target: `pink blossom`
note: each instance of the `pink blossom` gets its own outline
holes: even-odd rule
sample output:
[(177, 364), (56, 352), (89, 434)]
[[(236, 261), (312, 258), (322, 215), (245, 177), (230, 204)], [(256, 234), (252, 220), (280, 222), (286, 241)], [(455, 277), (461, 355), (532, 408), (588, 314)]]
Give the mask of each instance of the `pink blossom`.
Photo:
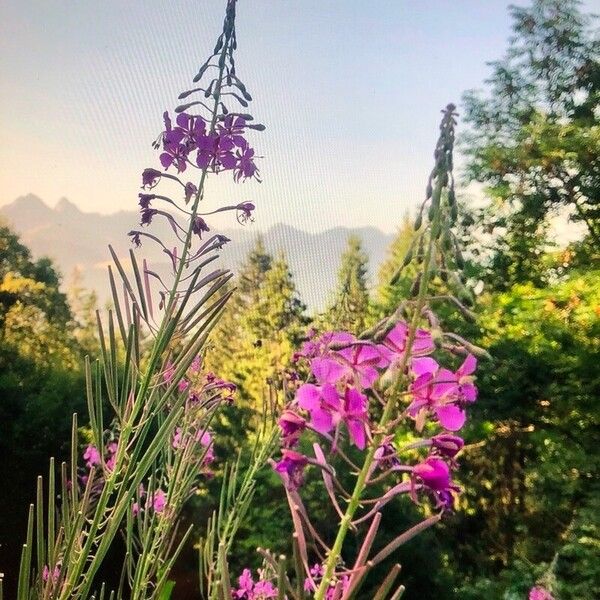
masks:
[(89, 468), (101, 464), (101, 456), (97, 448), (92, 445), (88, 445), (84, 452), (83, 457), (86, 462), (86, 466)]
[(550, 592), (543, 587), (539, 586), (534, 586), (530, 591), (528, 596), (529, 600), (554, 600), (554, 598)]
[(460, 490), (452, 481), (448, 465), (442, 459), (431, 456), (424, 461), (418, 464), (413, 467), (413, 477), (419, 481), (433, 493), (438, 502), (438, 505), (447, 508), (452, 508), (454, 503), (454, 493)]
[(289, 447), (293, 446), (297, 443), (301, 433), (306, 428), (306, 420), (291, 410), (284, 410), (278, 421), (278, 423), (282, 431), (284, 445)]
[(460, 397), (460, 391), (455, 373), (440, 367), (435, 360), (427, 357), (412, 360), (412, 371), (417, 376), (411, 385), (410, 389), (413, 399), (408, 408), (408, 414), (417, 420), (420, 429), (422, 425), (426, 412), (433, 413), (444, 428), (450, 431), (456, 431), (462, 428), (466, 420), (466, 415), (464, 411), (458, 404)]
[(304, 469), (308, 463), (308, 460), (303, 454), (285, 448), (282, 452), (282, 459), (274, 465), (274, 470), (281, 474), (285, 484), (290, 489), (294, 490), (301, 486), (304, 480), (303, 475)]
[(449, 458), (454, 458), (464, 445), (464, 440), (457, 436), (449, 434), (440, 434), (431, 438), (432, 447), (436, 450), (438, 454), (445, 456)]
[(152, 507), (155, 512), (159, 514), (163, 512), (166, 506), (166, 495), (163, 490), (159, 489), (154, 492), (152, 496)]
[(366, 442), (366, 431), (368, 427), (367, 398), (355, 388), (347, 387), (342, 399), (335, 387), (329, 383), (320, 387), (310, 384), (305, 384), (298, 389), (296, 398), (299, 406), (309, 412), (311, 416), (311, 425), (315, 431), (323, 434), (328, 433), (342, 422), (346, 424), (351, 440), (360, 449), (364, 449)]
[(51, 573), (48, 565), (44, 565), (41, 576), (43, 581), (46, 582), (49, 580), (51, 580), (53, 584), (56, 584), (60, 576), (61, 570), (60, 564), (56, 564)]
[[(392, 362), (401, 360), (406, 351), (409, 334), (409, 327), (406, 323), (401, 321), (388, 333), (380, 347), (383, 354)], [(435, 349), (434, 343), (430, 333), (423, 329), (417, 329), (415, 335), (410, 351), (411, 356), (421, 356), (429, 354)]]

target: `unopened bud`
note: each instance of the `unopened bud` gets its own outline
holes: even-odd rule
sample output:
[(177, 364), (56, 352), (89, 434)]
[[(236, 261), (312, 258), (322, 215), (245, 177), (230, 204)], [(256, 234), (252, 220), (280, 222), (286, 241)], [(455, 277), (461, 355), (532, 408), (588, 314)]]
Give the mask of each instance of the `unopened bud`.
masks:
[(417, 231), (421, 228), (422, 224), (422, 211), (419, 211), (419, 212), (415, 220), (414, 225), (413, 227), (415, 231)]
[(410, 289), (410, 295), (413, 297), (417, 296), (419, 292), (420, 288), (421, 280), (421, 273), (418, 273), (413, 282)]

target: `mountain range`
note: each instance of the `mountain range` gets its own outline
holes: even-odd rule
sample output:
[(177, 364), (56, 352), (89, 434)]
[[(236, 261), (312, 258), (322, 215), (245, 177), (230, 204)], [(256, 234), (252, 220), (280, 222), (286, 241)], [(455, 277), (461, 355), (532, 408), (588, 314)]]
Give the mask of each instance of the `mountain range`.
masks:
[[(81, 272), (83, 285), (97, 292), (101, 304), (108, 300), (108, 284), (106, 267), (109, 262), (108, 244), (112, 245), (120, 257), (125, 256), (131, 246), (126, 234), (130, 229), (138, 227), (139, 215), (138, 211), (122, 211), (108, 215), (81, 211), (75, 204), (63, 197), (53, 209), (37, 196), (29, 194), (0, 207), (0, 217), (20, 235), (22, 242), (30, 248), (34, 257), (49, 256), (62, 273), (64, 286), (68, 286), (76, 268)], [(374, 283), (376, 270), (383, 260), (393, 237), (371, 226), (354, 229), (338, 227), (315, 233), (306, 232), (286, 224), (277, 224), (261, 232), (252, 224), (219, 231), (233, 240), (221, 251), (221, 265), (235, 270), (244, 259), (259, 233), (263, 237), (266, 248), (273, 253), (284, 251), (300, 295), (311, 311), (322, 310), (331, 298), (336, 285), (336, 274), (349, 234), (356, 234), (362, 239), (364, 248), (369, 256), (369, 279)], [(165, 255), (153, 249), (151, 244), (145, 244), (143, 250), (149, 263), (160, 272), (166, 264)], [(169, 235), (170, 230), (167, 224), (158, 222), (151, 231), (160, 237)]]

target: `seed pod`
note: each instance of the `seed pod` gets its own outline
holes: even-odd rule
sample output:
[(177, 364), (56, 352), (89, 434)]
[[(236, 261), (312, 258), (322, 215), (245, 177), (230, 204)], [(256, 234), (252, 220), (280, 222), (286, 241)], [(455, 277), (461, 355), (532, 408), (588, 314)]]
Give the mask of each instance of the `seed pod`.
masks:
[(214, 48), (213, 53), (215, 55), (222, 49), (223, 45), (223, 35), (220, 35)]
[(449, 189), (447, 197), (448, 199), (448, 203), (451, 207), (452, 206), (456, 204), (456, 198), (454, 189), (450, 188), (452, 189)]
[(405, 267), (409, 265), (412, 260), (413, 256), (413, 246), (411, 246), (408, 251), (404, 257), (402, 265)]
[(452, 224), (455, 224), (458, 217), (458, 208), (456, 204), (456, 203), (450, 205), (450, 219)]
[(410, 289), (410, 293), (411, 297), (416, 297), (418, 294), (420, 290), (421, 278), (421, 273), (418, 273), (414, 280), (413, 281)]
[(453, 247), (453, 241), (451, 237), (451, 235), (448, 229), (444, 228), (443, 231), (441, 240), (441, 244), (444, 251), (450, 251)]
[(454, 257), (456, 265), (462, 270), (463, 269), (464, 269), (465, 264), (464, 259), (457, 242), (458, 241), (454, 240)]
[(414, 231), (418, 231), (421, 228), (422, 224), (422, 210), (420, 210), (415, 220), (413, 228), (414, 228)]
[(432, 196), (433, 190), (432, 184), (431, 181), (431, 177), (426, 188), (426, 199), (428, 199)]
[(417, 264), (421, 264), (423, 261), (425, 255), (424, 246), (425, 237), (422, 234), (420, 238), (419, 237), (419, 242), (416, 259)]
[[(197, 74), (193, 79), (193, 82), (196, 83), (200, 80), (205, 72), (209, 66), (209, 64), (210, 58), (199, 70)], [(180, 95), (179, 99), (183, 99), (184, 96)]]

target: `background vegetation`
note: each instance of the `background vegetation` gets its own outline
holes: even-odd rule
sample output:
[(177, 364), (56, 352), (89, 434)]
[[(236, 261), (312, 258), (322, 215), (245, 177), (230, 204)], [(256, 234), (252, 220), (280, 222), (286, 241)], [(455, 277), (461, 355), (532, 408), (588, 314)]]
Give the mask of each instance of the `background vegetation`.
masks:
[[(494, 63), (484, 93), (468, 92), (464, 97), (462, 150), (466, 158), (465, 181), (482, 183), (487, 203), (464, 214), (466, 278), (477, 291), (477, 324), (465, 325), (449, 312), (441, 316), (494, 357), (479, 370), (480, 399), (472, 412), (460, 476), (464, 489), (458, 514), (403, 548), (399, 556), (407, 589), (406, 598), (522, 598), (539, 575), (554, 576), (562, 600), (600, 597), (600, 444), (600, 369), (600, 38), (574, 0), (536, 0), (529, 8), (513, 8), (514, 38), (505, 57)], [(33, 260), (28, 250), (7, 227), (0, 227), (0, 504), (3, 516), (0, 528), (0, 572), (16, 573), (16, 559), (23, 535), (27, 503), (33, 499), (35, 476), (45, 469), (48, 456), (65, 457), (70, 437), (71, 412), (85, 414), (82, 357), (96, 352), (93, 330), (95, 298), (76, 284), (67, 296), (60, 289), (60, 276), (48, 259)], [(403, 220), (374, 286), (367, 281), (367, 256), (358, 237), (350, 237), (342, 260), (337, 287), (324, 314), (308, 315), (283, 254), (270, 255), (259, 237), (236, 278), (237, 291), (215, 333), (206, 360), (215, 372), (239, 385), (238, 404), (222, 413), (218, 425), (217, 457), (245, 448), (269, 387), (287, 386), (290, 361), (308, 327), (361, 330), (381, 314), (392, 311), (407, 291), (409, 275), (393, 286), (388, 283), (410, 244), (412, 229), (408, 219)], [(288, 552), (288, 518), (280, 483), (272, 473), (266, 472), (236, 551), (240, 564), (257, 564), (256, 545)], [(191, 505), (189, 515), (200, 527), (216, 501), (211, 484)], [(577, 240), (567, 244), (553, 238), (553, 222), (579, 222)], [(398, 501), (394, 517), (384, 528), (393, 537), (410, 519), (412, 507)], [(181, 598), (195, 566), (191, 549), (180, 567), (177, 589)], [(315, 496), (310, 506), (324, 525), (329, 517)]]

